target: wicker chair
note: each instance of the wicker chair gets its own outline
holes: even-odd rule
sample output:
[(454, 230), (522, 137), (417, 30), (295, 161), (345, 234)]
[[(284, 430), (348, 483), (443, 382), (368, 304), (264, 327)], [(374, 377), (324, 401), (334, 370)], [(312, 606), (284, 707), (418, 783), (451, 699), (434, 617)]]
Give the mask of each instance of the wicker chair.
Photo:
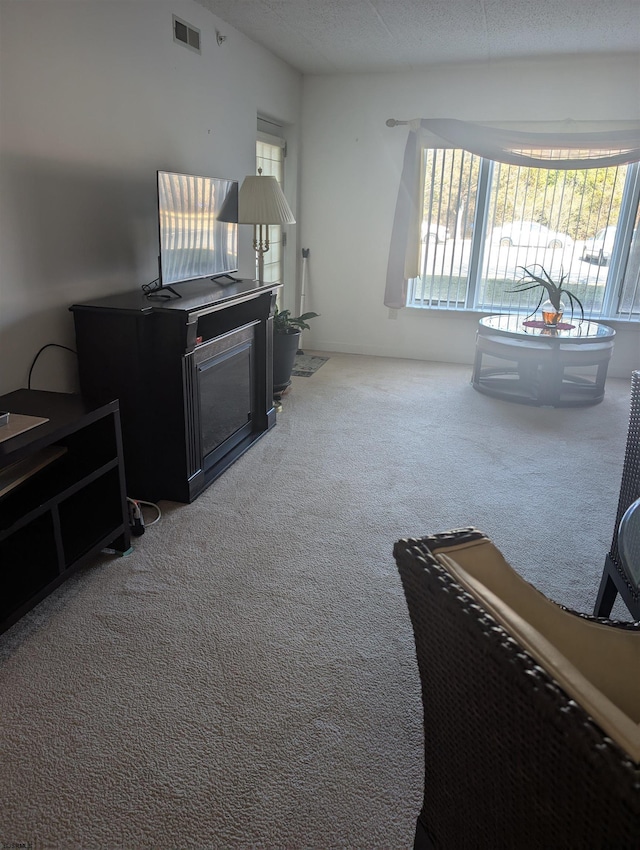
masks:
[(424, 804), (417, 820), (414, 848), (471, 848), (475, 850), (589, 848), (638, 849), (640, 838), (640, 626), (600, 620), (568, 611), (552, 602), (516, 574), (488, 538), (478, 530), (468, 529), (396, 543), (394, 551), (412, 623), (422, 688), (425, 746)]
[(612, 542), (610, 550), (606, 557), (601, 581), (593, 614), (599, 617), (608, 617), (611, 611), (618, 592), (635, 620), (640, 620), (640, 595), (637, 586), (626, 573), (618, 550), (618, 532), (621, 519), (632, 503), (640, 497), (640, 371), (634, 371), (632, 375), (629, 425), (623, 467), (621, 486)]

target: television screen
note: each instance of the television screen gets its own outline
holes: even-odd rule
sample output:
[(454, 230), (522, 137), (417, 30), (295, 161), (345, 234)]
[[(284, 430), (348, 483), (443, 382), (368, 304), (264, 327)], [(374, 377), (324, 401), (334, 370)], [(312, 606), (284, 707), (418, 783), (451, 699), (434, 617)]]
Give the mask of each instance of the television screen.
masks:
[(230, 179), (203, 177), (163, 171), (158, 171), (159, 264), (160, 285), (165, 286), (182, 281), (206, 277), (213, 278), (238, 271), (238, 221), (221, 221), (218, 217), (224, 203), (229, 198), (225, 208), (237, 207), (238, 182)]

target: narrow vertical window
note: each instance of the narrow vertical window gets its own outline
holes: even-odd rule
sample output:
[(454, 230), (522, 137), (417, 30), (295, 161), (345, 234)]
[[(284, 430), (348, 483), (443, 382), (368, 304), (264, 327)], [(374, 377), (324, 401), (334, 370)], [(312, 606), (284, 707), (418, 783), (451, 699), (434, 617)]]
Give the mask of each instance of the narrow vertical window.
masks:
[[(284, 139), (264, 133), (259, 132), (256, 144), (256, 174), (260, 168), (263, 175), (275, 177), (279, 184), (284, 190), (284, 162), (285, 144)], [(283, 228), (278, 225), (270, 225), (269, 230), (270, 249), (264, 256), (264, 283), (283, 283)]]

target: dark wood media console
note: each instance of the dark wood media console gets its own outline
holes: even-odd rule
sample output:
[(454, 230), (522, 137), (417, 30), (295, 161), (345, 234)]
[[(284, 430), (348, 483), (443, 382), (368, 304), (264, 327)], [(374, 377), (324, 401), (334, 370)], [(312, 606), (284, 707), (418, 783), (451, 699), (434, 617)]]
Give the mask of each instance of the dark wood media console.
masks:
[(105, 547), (124, 554), (130, 548), (130, 533), (126, 503), (118, 402), (95, 406), (76, 395), (23, 389), (0, 397), (0, 408), (10, 412), (9, 423), (32, 419), (36, 425), (0, 439), (0, 633), (8, 628), (80, 568), (86, 565)]
[(191, 502), (277, 421), (273, 400), (273, 316), (279, 284), (259, 286), (255, 280), (239, 280), (223, 287), (210, 280), (195, 280), (173, 285), (181, 297), (158, 301), (138, 291), (73, 305), (81, 389), (87, 399), (99, 403), (118, 398), (120, 407), (128, 497), (156, 502), (162, 499)]

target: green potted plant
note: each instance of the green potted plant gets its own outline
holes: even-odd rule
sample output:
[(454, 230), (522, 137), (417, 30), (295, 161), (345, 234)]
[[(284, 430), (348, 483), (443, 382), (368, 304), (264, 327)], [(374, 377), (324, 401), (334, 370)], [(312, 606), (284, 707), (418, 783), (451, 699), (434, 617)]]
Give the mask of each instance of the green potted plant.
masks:
[(546, 327), (556, 327), (561, 320), (566, 306), (562, 299), (563, 295), (568, 299), (571, 309), (571, 315), (573, 319), (575, 305), (580, 308), (581, 321), (585, 319), (583, 306), (578, 297), (567, 289), (564, 284), (569, 275), (561, 273), (558, 281), (554, 281), (548, 272), (541, 265), (537, 264), (530, 269), (522, 266), (524, 274), (516, 288), (510, 292), (523, 292), (541, 288), (540, 298), (536, 306), (529, 316), (534, 315), (540, 308), (542, 313), (542, 319)]
[(291, 382), (291, 374), (294, 366), (296, 354), (298, 350), (302, 330), (309, 328), (308, 320), (319, 316), (314, 312), (308, 312), (296, 317), (292, 316), (290, 310), (280, 310), (276, 307), (273, 320), (273, 373), (274, 393), (282, 392)]

